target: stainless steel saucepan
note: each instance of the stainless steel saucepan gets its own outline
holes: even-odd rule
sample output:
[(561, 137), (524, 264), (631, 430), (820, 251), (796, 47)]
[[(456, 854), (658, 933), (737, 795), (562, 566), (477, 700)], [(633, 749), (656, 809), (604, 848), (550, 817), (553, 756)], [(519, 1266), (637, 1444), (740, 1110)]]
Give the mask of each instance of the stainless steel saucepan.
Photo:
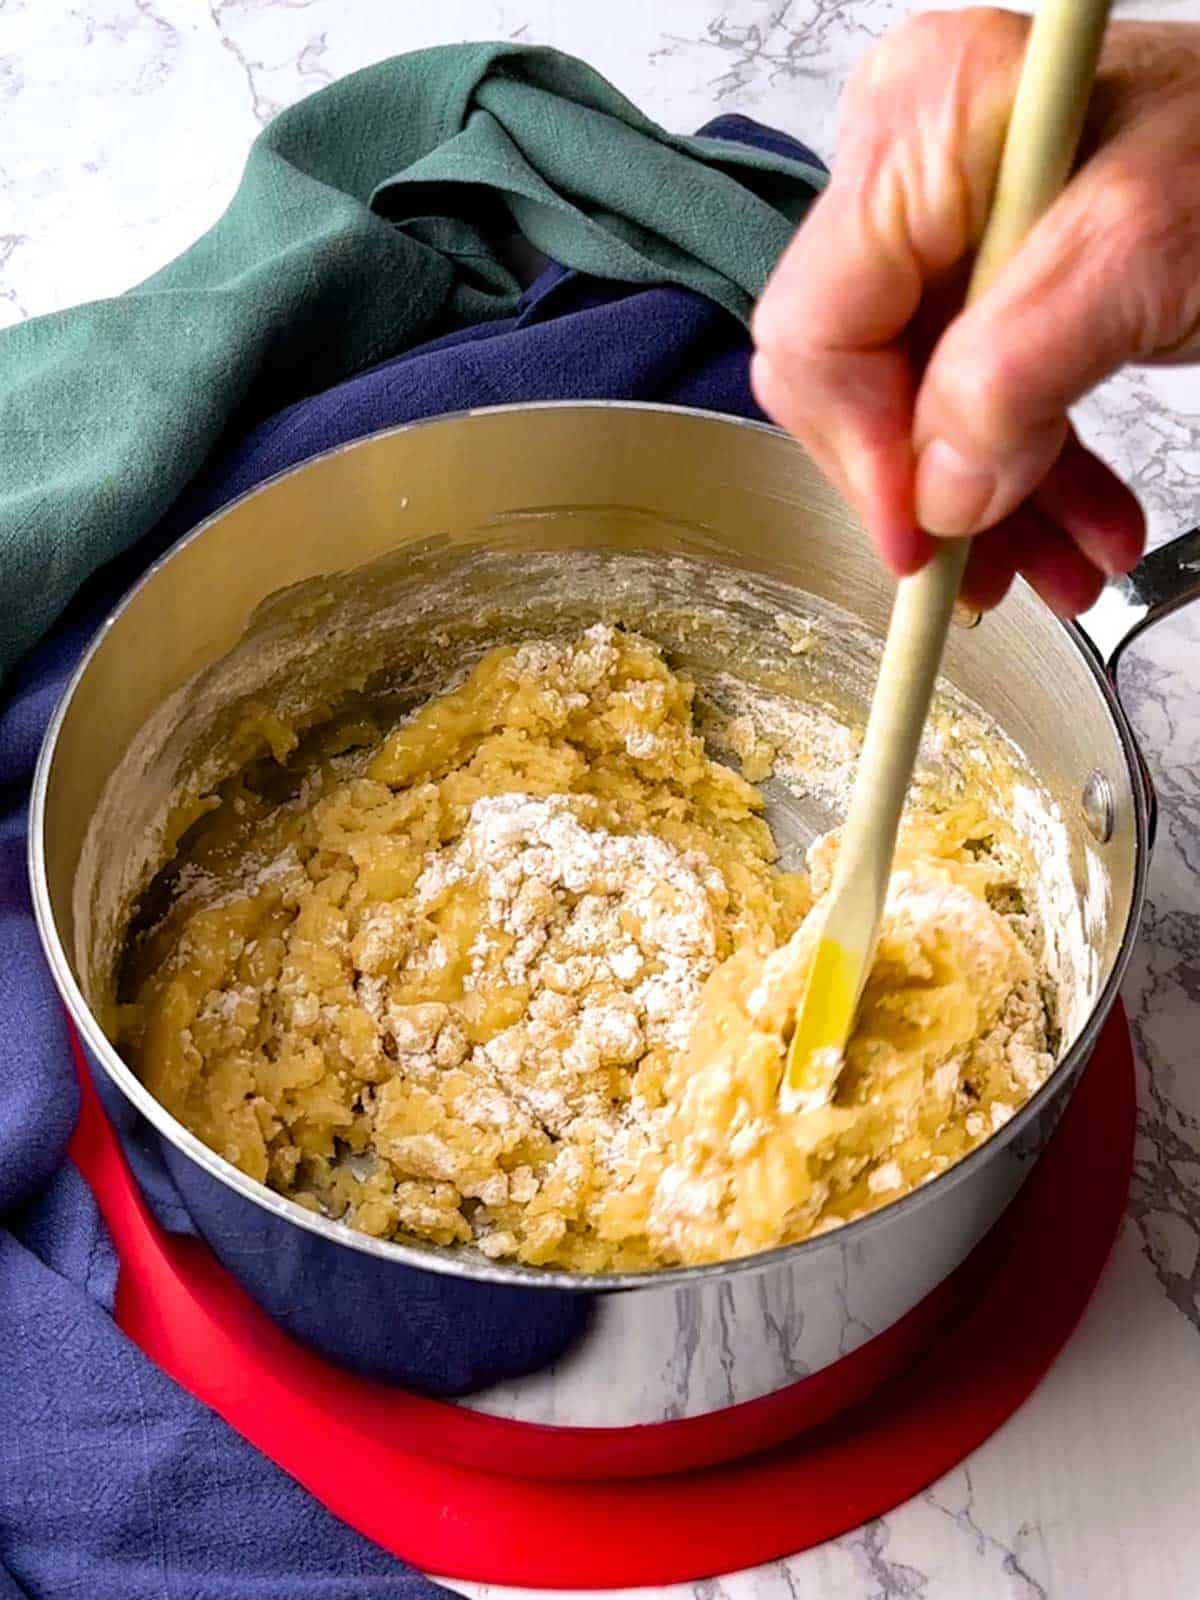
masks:
[[(1023, 586), (979, 626), (952, 630), (945, 676), (1018, 747), (1048, 801), (1058, 846), (1042, 863), (1050, 902), (1079, 936), (1065, 960), (1064, 1047), (1055, 1073), (1035, 1097), (978, 1151), (916, 1193), (830, 1234), (745, 1260), (696, 1269), (589, 1278), (489, 1262), (478, 1254), (372, 1239), (277, 1196), (203, 1147), (151, 1097), (105, 1036), (121, 933), (137, 897), (163, 861), (165, 819), (181, 793), (201, 792), (237, 765), (247, 708), (269, 704), (300, 715), (336, 701), (350, 683), (403, 709), (496, 634), (578, 616), (617, 615), (658, 636), (702, 683), (729, 671), (776, 681), (806, 673), (805, 692), (861, 710), (870, 691), (874, 644), (885, 628), (892, 588), (863, 536), (796, 444), (771, 428), (681, 409), (598, 402), (517, 406), (448, 417), (372, 436), (295, 468), (236, 501), (184, 538), (128, 595), (85, 655), (47, 735), (34, 789), (31, 853), (35, 902), (47, 956), (90, 1058), (94, 1079), (149, 1203), (166, 1227), (194, 1229), (282, 1326), (337, 1361), (494, 1415), (583, 1428), (701, 1416), (791, 1386), (893, 1325), (953, 1271), (1004, 1211), (1049, 1135), (1088, 1059), (1136, 937), (1153, 825), (1153, 794), (1113, 684), (1116, 655), (1133, 634), (1200, 591), (1200, 530), (1156, 551), (1095, 610), (1096, 638), (1058, 620)], [(771, 618), (788, 610), (825, 619), (826, 649), (773, 659)], [(798, 842), (834, 818), (777, 796), (782, 830)]]

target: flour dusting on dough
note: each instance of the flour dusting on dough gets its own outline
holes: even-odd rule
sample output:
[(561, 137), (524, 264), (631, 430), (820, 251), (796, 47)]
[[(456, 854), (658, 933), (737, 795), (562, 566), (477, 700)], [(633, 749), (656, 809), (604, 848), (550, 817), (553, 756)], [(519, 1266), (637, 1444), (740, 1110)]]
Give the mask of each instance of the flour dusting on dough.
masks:
[[(854, 1035), (818, 1103), (790, 1104), (778, 1094), (788, 1039), (838, 841), (818, 840), (805, 875), (781, 871), (758, 788), (781, 754), (740, 702), (727, 729), (742, 772), (714, 760), (696, 725), (693, 686), (644, 638), (599, 624), (568, 640), (540, 639), (491, 651), (457, 684), (390, 729), (361, 724), (314, 735), (296, 752), (290, 729), (275, 729), (275, 758), (237, 776), (187, 836), (164, 909), (144, 924), (127, 958), (121, 1041), (153, 1092), (204, 1141), (246, 1172), (313, 1209), (375, 1235), (474, 1245), (489, 1257), (594, 1271), (722, 1260), (827, 1230), (926, 1181), (999, 1127), (1048, 1075), (1052, 1062), (1036, 931), (997, 839), (1000, 824), (970, 797), (906, 818), (877, 954)], [(798, 710), (796, 736), (855, 744), (847, 730)]]

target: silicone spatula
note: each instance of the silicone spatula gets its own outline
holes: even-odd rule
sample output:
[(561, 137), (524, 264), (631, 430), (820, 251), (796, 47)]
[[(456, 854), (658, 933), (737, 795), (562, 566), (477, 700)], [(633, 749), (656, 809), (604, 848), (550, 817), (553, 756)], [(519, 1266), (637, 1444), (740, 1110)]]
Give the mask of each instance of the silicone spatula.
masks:
[[(821, 1104), (832, 1095), (875, 950), (902, 809), (911, 779), (969, 549), (967, 539), (939, 540), (935, 555), (921, 571), (899, 582), (850, 803), (814, 955), (789, 1047), (782, 1087), (796, 1105)], [(980, 294), (1066, 183), (1076, 153), (1108, 15), (1110, 0), (1047, 0), (1037, 11), (1028, 41), (989, 216), (970, 279), (967, 301)]]

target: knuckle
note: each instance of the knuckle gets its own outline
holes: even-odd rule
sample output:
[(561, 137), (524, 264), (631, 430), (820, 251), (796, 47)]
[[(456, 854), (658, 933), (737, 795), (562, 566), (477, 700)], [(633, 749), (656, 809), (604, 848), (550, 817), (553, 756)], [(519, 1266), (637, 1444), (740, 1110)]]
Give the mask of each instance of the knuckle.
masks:
[(1030, 376), (1025, 355), (1007, 342), (989, 340), (985, 349), (979, 352), (977, 372), (987, 411), (994, 417), (998, 426), (1005, 428), (1020, 416), (1029, 394)]
[(1001, 338), (986, 336), (950, 353), (937, 363), (938, 392), (944, 415), (957, 419), (960, 428), (965, 422), (977, 447), (988, 454), (1008, 455), (1035, 426), (1031, 377), (1023, 352)]
[(999, 7), (970, 7), (956, 14), (962, 31), (962, 43), (967, 53), (989, 63), (1007, 67), (1021, 60), (1029, 33), (1029, 22), (1026, 17)]
[(927, 72), (931, 52), (938, 51), (949, 27), (954, 23), (953, 14), (920, 13), (907, 18), (890, 30), (865, 56), (854, 73), (852, 83), (861, 91), (871, 93)]
[(990, 192), (1005, 120), (1028, 29), (1027, 19), (988, 7), (961, 12), (921, 13), (903, 22), (883, 40), (865, 66), (847, 124), (865, 190), (874, 195), (883, 231), (908, 235), (924, 265), (937, 274), (952, 266), (975, 235)]
[(1122, 252), (1141, 248), (1146, 241), (1157, 236), (1172, 219), (1174, 211), (1169, 178), (1135, 157), (1117, 157), (1115, 153), (1107, 163), (1103, 179), (1095, 184), (1088, 213), (1091, 230), (1099, 241)]
[(987, 60), (1019, 58), (1023, 48), (1028, 26), (1026, 19), (999, 8), (975, 7), (953, 12), (922, 12), (912, 15), (890, 30), (862, 61), (853, 78), (859, 88), (871, 91), (907, 80), (927, 88), (931, 81), (931, 72), (943, 77), (947, 61), (979, 58)]
[(1136, 152), (1121, 156), (1115, 149), (1094, 183), (1082, 213), (1083, 231), (1080, 254), (1089, 264), (1089, 271), (1112, 286), (1106, 297), (1111, 326), (1107, 329), (1123, 356), (1149, 356), (1181, 340), (1193, 320), (1200, 274), (1200, 155), (1173, 163), (1149, 162)]

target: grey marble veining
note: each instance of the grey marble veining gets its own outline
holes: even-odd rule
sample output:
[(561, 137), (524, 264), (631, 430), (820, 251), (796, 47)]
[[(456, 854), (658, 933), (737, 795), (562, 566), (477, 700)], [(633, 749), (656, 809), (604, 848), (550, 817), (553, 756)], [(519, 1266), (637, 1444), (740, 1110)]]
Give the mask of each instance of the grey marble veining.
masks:
[[(739, 110), (794, 131), (828, 157), (835, 143), (838, 92), (854, 62), (906, 9), (892, 0), (613, 0), (603, 8), (560, 0), (445, 0), (437, 7), (369, 0), (0, 0), (0, 302), (0, 326), (79, 300), (122, 290), (182, 248), (217, 217), (235, 187), (247, 144), (272, 114), (328, 80), (392, 52), (465, 38), (509, 38), (559, 46), (586, 57), (667, 127), (692, 130), (718, 111)], [(972, 1460), (884, 1519), (788, 1562), (678, 1590), (699, 1600), (1009, 1600), (1187, 1600), (1200, 1592), (1200, 1521), (1193, 1508), (1200, 1464), (1200, 780), (1200, 612), (1180, 613), (1134, 646), (1123, 669), (1123, 690), (1160, 792), (1161, 818), (1143, 937), (1124, 988), (1138, 1052), (1140, 1109), (1135, 1174), (1125, 1229), (1092, 1306), (1066, 1351), (1032, 1400)], [(1081, 431), (1134, 483), (1149, 511), (1155, 540), (1200, 521), (1200, 373), (1181, 369), (1128, 374), (1104, 386), (1080, 410)], [(1118, 5), (1121, 13), (1200, 19), (1200, 0)]]

